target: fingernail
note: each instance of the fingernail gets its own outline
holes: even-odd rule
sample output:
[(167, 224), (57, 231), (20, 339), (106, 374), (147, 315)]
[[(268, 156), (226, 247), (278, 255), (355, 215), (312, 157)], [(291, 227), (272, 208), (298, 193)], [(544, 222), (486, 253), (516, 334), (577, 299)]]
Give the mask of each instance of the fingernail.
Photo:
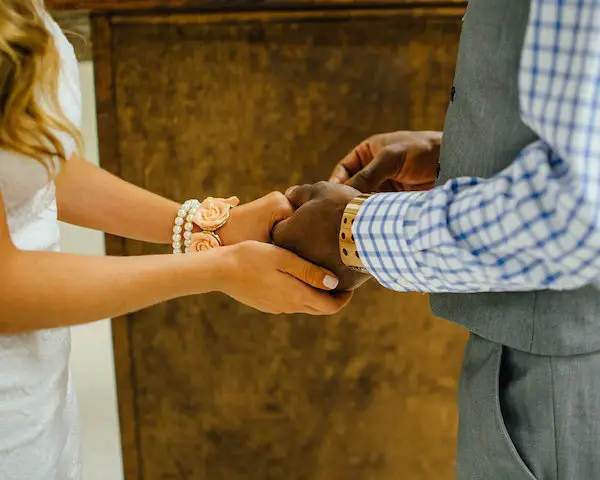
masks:
[(335, 277), (330, 275), (326, 275), (323, 281), (323, 285), (328, 289), (334, 289), (338, 286), (339, 282), (339, 280)]
[(285, 192), (286, 197), (287, 196), (291, 194), (297, 187), (298, 186), (293, 186), (289, 187)]

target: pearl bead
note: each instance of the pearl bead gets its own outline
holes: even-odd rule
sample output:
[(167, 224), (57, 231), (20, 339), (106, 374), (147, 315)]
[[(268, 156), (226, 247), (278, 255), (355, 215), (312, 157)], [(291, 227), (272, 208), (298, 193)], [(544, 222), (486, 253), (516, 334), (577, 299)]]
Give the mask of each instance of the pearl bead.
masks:
[[(172, 236), (172, 240), (175, 242), (177, 242), (181, 241), (181, 235), (176, 233)], [(188, 233), (187, 231), (186, 233)]]
[(186, 223), (184, 227), (186, 231), (192, 231), (193, 229), (193, 224), (191, 223)]
[(179, 217), (184, 218), (186, 216), (187, 212), (186, 210), (182, 209), (180, 209), (177, 214), (178, 216)]
[(172, 247), (175, 249), (180, 249), (181, 247), (181, 242), (173, 242)]
[(182, 227), (178, 225), (177, 225), (173, 227), (173, 232), (176, 234), (180, 234), (182, 231)]
[(185, 240), (184, 241), (184, 246), (189, 247), (191, 244), (191, 240), (187, 239)]
[(173, 254), (178, 255), (176, 254), (180, 254), (182, 253), (181, 249), (174, 249)]
[(190, 248), (188, 246), (187, 248), (186, 246), (185, 251), (186, 254), (191, 252)]
[(190, 223), (193, 222), (194, 218), (194, 216), (193, 215), (189, 215), (186, 217), (186, 221)]
[(191, 239), (192, 235), (192, 232), (188, 231), (186, 231), (183, 233), (183, 237), (186, 239)]
[(184, 219), (180, 217), (177, 217), (175, 220), (175, 224), (179, 226), (183, 225), (184, 221)]

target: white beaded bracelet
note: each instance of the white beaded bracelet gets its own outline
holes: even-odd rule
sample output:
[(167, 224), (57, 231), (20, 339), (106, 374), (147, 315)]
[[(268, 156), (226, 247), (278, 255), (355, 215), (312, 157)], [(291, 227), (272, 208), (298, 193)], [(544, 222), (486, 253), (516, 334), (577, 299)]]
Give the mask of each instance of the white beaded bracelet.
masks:
[(193, 223), (194, 215), (202, 203), (195, 199), (190, 199), (185, 202), (178, 211), (175, 220), (175, 224), (173, 228), (172, 244), (173, 250), (173, 254), (179, 254), (183, 253), (182, 246), (182, 236), (183, 238), (183, 243), (186, 253), (188, 253), (193, 229)]

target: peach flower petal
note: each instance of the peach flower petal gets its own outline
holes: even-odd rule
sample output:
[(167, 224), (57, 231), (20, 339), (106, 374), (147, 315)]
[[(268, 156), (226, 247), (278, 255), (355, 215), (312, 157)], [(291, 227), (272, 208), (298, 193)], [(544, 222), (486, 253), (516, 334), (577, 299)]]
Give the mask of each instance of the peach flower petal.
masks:
[(190, 252), (195, 253), (208, 250), (219, 247), (220, 243), (217, 237), (213, 234), (205, 232), (200, 232), (192, 234), (190, 246)]
[(229, 217), (232, 204), (226, 201), (235, 202), (234, 198), (225, 200), (210, 197), (203, 201), (200, 207), (196, 212), (194, 216), (194, 222), (200, 229), (208, 231), (215, 231), (226, 223)]

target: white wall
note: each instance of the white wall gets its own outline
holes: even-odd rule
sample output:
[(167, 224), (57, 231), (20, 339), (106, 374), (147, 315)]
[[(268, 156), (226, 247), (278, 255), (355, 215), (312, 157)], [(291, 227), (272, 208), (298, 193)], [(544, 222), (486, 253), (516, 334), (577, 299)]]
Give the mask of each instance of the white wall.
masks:
[[(83, 426), (83, 451), (84, 471), (83, 480), (123, 480), (120, 440), (117, 409), (113, 353), (110, 322), (107, 320), (72, 329), (73, 345), (71, 364), (78, 394)], [(93, 68), (90, 62), (80, 63), (80, 70), (83, 95), (83, 130), (87, 157), (92, 163), (98, 164), (98, 154), (96, 128), (96, 119), (93, 78)], [(67, 225), (61, 225), (63, 250), (72, 253), (103, 255), (104, 251), (103, 234)]]

